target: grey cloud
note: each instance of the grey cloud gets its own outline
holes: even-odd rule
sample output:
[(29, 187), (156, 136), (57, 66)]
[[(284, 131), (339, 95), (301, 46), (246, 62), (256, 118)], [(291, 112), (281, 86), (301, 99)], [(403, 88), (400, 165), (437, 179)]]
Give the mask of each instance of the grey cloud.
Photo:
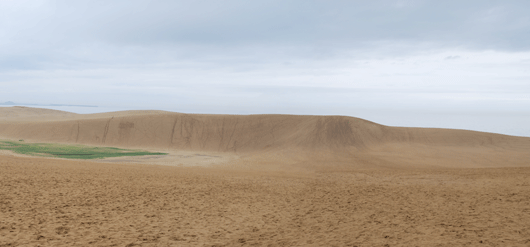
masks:
[[(530, 50), (530, 18), (527, 12), (530, 8), (530, 2), (526, 1), (381, 1), (244, 1), (240, 0), (220, 1), (140, 1), (136, 0), (122, 1), (60, 1), (46, 1), (38, 9), (20, 10), (1, 26), (7, 33), (3, 36), (5, 47), (20, 52), (48, 56), (50, 60), (60, 60), (56, 54), (66, 52), (65, 56), (88, 57), (96, 55), (69, 54), (74, 50), (85, 49), (105, 57), (105, 47), (117, 46), (124, 53), (129, 49), (150, 47), (155, 50), (162, 48), (174, 52), (188, 51), (193, 56), (207, 56), (203, 51), (214, 52), (214, 55), (225, 56), (242, 47), (283, 49), (304, 56), (334, 56), (346, 50), (358, 50), (367, 51), (385, 46), (394, 47), (396, 53), (417, 50), (418, 46), (435, 48), (458, 47), (469, 49), (492, 49), (512, 51)], [(128, 60), (124, 54), (109, 54), (123, 57)], [(225, 48), (228, 54), (222, 53)]]
[(444, 59), (447, 60), (453, 60), (461, 58), (460, 56), (448, 56)]
[[(319, 106), (323, 113), (337, 105), (363, 105), (417, 107), (447, 106), (461, 108), (466, 95), (483, 94), (477, 105), (496, 105), (487, 100), (496, 94), (508, 98), (518, 91), (517, 99), (528, 95), (528, 70), (523, 57), (514, 62), (505, 57), (507, 62), (489, 58), (490, 64), (473, 63), (468, 59), (470, 51), (496, 51), (512, 53), (530, 52), (530, 2), (474, 0), (464, 1), (382, 1), (313, 1), (247, 0), (147, 1), (132, 0), (26, 1), (0, 1), (0, 96), (25, 98), (24, 102), (43, 100), (50, 97), (63, 99), (56, 103), (80, 104), (111, 104), (134, 105), (138, 99), (153, 108), (171, 104), (206, 109), (213, 112), (221, 105), (228, 109), (260, 109), (264, 112), (281, 112), (282, 107), (309, 112)], [(397, 60), (441, 51), (442, 55), (431, 60), (418, 60), (419, 65), (397, 65), (389, 63)], [(528, 108), (529, 103), (502, 103), (507, 107)], [(394, 61), (378, 63), (388, 58)], [(485, 85), (483, 81), (500, 86)], [(361, 65), (368, 61), (374, 65)]]
[(529, 37), (530, 20), (526, 12), (530, 6), (528, 1), (410, 1), (410, 4), (399, 5), (400, 1), (301, 1), (141, 1), (127, 1), (120, 4), (113, 2), (103, 2), (99, 4), (81, 4), (67, 8), (61, 5), (58, 9), (59, 13), (70, 11), (65, 17), (80, 25), (80, 29), (109, 42), (144, 45), (149, 44), (195, 44), (232, 45), (265, 44), (314, 46), (327, 45), (352, 46), (356, 47), (382, 41), (427, 42), (481, 49), (497, 49), (518, 50), (530, 48), (530, 44), (524, 40)]

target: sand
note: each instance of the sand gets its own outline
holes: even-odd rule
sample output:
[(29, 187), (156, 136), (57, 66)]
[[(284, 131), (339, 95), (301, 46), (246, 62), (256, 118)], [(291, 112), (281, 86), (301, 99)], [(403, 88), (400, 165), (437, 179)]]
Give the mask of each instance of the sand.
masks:
[[(132, 148), (172, 152), (190, 152), (194, 154), (209, 156), (234, 156), (241, 157), (245, 162), (244, 166), (255, 164), (257, 169), (268, 169), (268, 165), (285, 167), (284, 162), (291, 165), (312, 163), (304, 166), (312, 166), (315, 160), (319, 164), (323, 162), (345, 168), (412, 166), (417, 167), (469, 168), (492, 167), (530, 167), (530, 138), (462, 130), (418, 128), (402, 128), (386, 126), (357, 118), (340, 116), (253, 115), (220, 115), (186, 114), (158, 111), (132, 111), (82, 115), (52, 110), (22, 107), (0, 107), (0, 138), (16, 140), (23, 139), (27, 142), (40, 142), (63, 143)], [(231, 157), (223, 157), (223, 160), (232, 160)], [(178, 161), (172, 164), (177, 165), (184, 162)]]
[(103, 161), (79, 161), (21, 156), (0, 152), (0, 246), (456, 246), (530, 246), (530, 138), (526, 138), (460, 130), (405, 128), (390, 127), (355, 118), (343, 117), (267, 115), (246, 116), (196, 115), (162, 112), (128, 112), (82, 115), (59, 112), (9, 108), (9, 116), (0, 111), (0, 138), (34, 141), (144, 148), (155, 151), (168, 151), (171, 155), (156, 157), (117, 158)]
[(389, 170), (378, 169), (353, 172), (325, 173), (258, 172), (207, 168), (186, 168), (129, 164), (125, 165), (0, 156), (0, 246), (278, 246), (526, 246), (530, 245), (530, 195), (529, 168), (512, 168)]

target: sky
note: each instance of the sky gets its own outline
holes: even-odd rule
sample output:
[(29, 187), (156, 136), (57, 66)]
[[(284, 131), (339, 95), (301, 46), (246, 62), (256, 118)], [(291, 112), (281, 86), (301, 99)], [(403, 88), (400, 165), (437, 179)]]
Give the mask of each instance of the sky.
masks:
[[(118, 109), (156, 109), (191, 113), (252, 114), (272, 113), (287, 114), (342, 115), (361, 117), (388, 125), (430, 127), (464, 128), (501, 133), (530, 136), (530, 1), (490, 1), (486, 0), (438, 1), (374, 0), (370, 1), (256, 0), (195, 1), (161, 0), (70, 1), (64, 0), (0, 0), (0, 102), (10, 101), (34, 104), (98, 105), (97, 110)], [(501, 128), (507, 124), (518, 130), (511, 132)], [(482, 117), (467, 125), (470, 115)], [(487, 128), (477, 126), (485, 121), (491, 123)], [(453, 120), (444, 122), (445, 117), (450, 115)]]

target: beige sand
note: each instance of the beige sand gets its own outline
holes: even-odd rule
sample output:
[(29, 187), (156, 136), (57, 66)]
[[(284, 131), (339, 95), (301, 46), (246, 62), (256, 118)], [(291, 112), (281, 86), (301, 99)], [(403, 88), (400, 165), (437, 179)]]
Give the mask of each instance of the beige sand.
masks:
[(243, 159), (246, 166), (253, 166), (259, 169), (267, 169), (280, 163), (299, 164), (305, 167), (304, 163), (316, 161), (343, 169), (369, 167), (393, 167), (397, 166), (432, 167), (528, 167), (530, 158), (530, 138), (461, 130), (389, 127), (353, 117), (333, 116), (255, 115), (199, 115), (174, 113), (159, 111), (134, 111), (84, 115), (32, 108), (10, 107), (0, 109), (0, 138), (40, 142), (73, 143), (178, 152), (187, 151), (201, 155), (212, 156), (234, 155)]
[(530, 246), (530, 181), (530, 168), (432, 169), (360, 169), (354, 172), (326, 172), (306, 173), (249, 171), (207, 168), (186, 168), (129, 164), (125, 165), (0, 156), (0, 246), (293, 246)]
[(104, 162), (80, 161), (14, 156), (7, 152), (0, 153), (0, 246), (381, 246), (530, 246), (530, 138), (457, 130), (388, 127), (360, 119), (345, 117), (266, 115), (246, 116), (196, 115), (161, 112), (129, 112), (83, 115), (51, 111), (8, 108), (0, 111), (0, 138), (125, 147), (140, 147), (155, 151), (167, 151), (171, 155), (164, 157), (116, 158)]

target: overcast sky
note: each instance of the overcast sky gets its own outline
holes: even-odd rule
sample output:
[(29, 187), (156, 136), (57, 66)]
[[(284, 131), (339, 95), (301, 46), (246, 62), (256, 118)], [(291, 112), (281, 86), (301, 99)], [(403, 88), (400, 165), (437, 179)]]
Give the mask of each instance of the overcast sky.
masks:
[(483, 0), (451, 1), (309, 1), (242, 0), (150, 1), (124, 0), (88, 1), (0, 0), (0, 102), (9, 101), (43, 104), (84, 104), (118, 108), (159, 109), (188, 112), (249, 114), (256, 113), (328, 114), (355, 115), (355, 109), (381, 109), (395, 111), (470, 112), (530, 113), (530, 1), (491, 1)]

